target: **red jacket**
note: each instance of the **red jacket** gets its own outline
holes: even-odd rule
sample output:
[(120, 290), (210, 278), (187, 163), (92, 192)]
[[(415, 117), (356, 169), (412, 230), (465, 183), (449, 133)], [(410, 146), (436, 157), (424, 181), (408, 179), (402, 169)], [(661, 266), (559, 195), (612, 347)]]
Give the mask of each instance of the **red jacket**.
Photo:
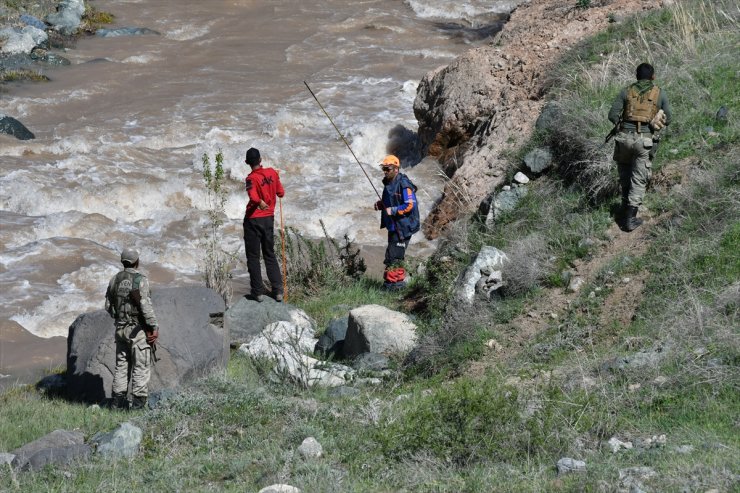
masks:
[[(284, 189), (280, 181), (278, 173), (273, 169), (260, 166), (252, 171), (246, 178), (246, 190), (248, 194), (249, 200), (246, 207), (245, 217), (249, 218), (268, 217), (273, 216), (276, 202), (276, 197), (284, 197)], [(263, 210), (258, 208), (261, 199), (269, 206)]]

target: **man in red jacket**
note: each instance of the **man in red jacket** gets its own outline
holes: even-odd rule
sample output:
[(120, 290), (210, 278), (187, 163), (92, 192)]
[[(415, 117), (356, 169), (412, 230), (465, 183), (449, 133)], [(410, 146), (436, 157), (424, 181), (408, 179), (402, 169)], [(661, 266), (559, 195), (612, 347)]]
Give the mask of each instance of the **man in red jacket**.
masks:
[(245, 246), (248, 270), (250, 278), (251, 297), (257, 301), (263, 301), (265, 288), (262, 279), (260, 260), (260, 252), (264, 260), (267, 274), (272, 290), (272, 298), (281, 303), (283, 299), (283, 291), (282, 276), (279, 265), (274, 252), (274, 211), (277, 197), (284, 197), (284, 190), (277, 172), (271, 168), (266, 168), (261, 165), (261, 157), (257, 148), (251, 148), (247, 151), (245, 163), (251, 166), (251, 171), (246, 180), (246, 190), (249, 198), (246, 209), (243, 225)]

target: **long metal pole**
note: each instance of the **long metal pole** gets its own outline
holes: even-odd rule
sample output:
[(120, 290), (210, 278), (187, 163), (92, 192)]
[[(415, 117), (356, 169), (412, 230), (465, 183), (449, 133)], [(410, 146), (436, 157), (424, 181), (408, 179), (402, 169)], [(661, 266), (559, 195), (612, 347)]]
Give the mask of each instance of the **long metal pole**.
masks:
[(343, 141), (362, 170), (372, 187), (379, 199), (381, 199), (380, 194), (362, 165), (344, 136), (338, 128), (317, 97), (314, 93), (309, 86), (305, 80), (304, 83), (308, 90), (316, 101), (325, 115), (329, 120)]

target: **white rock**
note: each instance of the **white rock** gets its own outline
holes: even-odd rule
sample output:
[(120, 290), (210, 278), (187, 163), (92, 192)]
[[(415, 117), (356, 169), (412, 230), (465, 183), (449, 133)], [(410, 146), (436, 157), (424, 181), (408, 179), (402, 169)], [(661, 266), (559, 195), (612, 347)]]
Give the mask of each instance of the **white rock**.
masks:
[(575, 276), (571, 278), (566, 291), (573, 293), (577, 293), (582, 288), (586, 281), (581, 277), (579, 276)]
[(622, 442), (616, 436), (609, 439), (608, 443), (613, 453), (615, 453), (622, 449), (632, 449), (633, 445), (631, 441), (626, 442)]
[(522, 184), (528, 184), (530, 180), (525, 174), (521, 172), (517, 172), (514, 177), (515, 182)]
[(586, 462), (570, 458), (561, 458), (557, 463), (557, 469), (559, 475), (565, 474), (573, 472), (586, 472)]
[(259, 490), (259, 493), (301, 493), (301, 490), (297, 488), (290, 485), (284, 484), (274, 484)]
[(298, 448), (298, 452), (303, 456), (307, 458), (318, 458), (322, 457), (323, 453), (323, 448), (319, 442), (313, 437), (306, 437)]

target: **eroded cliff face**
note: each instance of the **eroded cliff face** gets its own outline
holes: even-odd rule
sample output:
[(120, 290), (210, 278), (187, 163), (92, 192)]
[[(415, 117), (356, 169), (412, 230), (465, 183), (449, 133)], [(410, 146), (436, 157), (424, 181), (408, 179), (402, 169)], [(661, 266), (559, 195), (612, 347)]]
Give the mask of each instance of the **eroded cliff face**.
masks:
[(424, 232), (430, 238), (438, 237), (452, 220), (477, 208), (481, 201), (505, 179), (506, 152), (518, 148), (529, 136), (544, 103), (548, 73), (558, 61), (560, 55), (580, 41), (606, 28), (612, 19), (622, 19), (637, 12), (659, 8), (669, 4), (673, 0), (592, 0), (590, 8), (577, 8), (576, 0), (532, 0), (516, 9), (503, 29), (489, 45), (472, 50), (458, 58), (447, 67), (430, 72), (421, 80), (414, 105), (415, 115), (419, 123), (419, 135), (426, 154), (436, 157), (451, 180), (447, 183), (443, 197), (425, 221)]

